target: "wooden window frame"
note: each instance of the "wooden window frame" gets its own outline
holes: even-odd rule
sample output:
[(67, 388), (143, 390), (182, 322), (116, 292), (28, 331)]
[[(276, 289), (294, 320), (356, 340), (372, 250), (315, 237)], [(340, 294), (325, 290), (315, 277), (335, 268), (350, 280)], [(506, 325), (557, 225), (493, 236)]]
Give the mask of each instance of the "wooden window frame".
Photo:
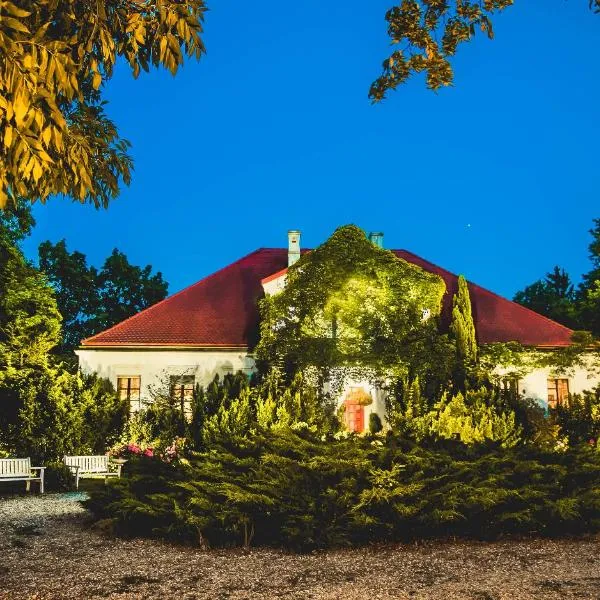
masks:
[[(121, 392), (126, 390), (126, 398), (125, 398), (130, 405), (135, 402), (137, 402), (137, 409), (141, 408), (141, 375), (117, 375), (117, 394), (121, 400)], [(138, 386), (136, 387), (132, 386), (132, 380), (138, 379)], [(125, 388), (119, 383), (125, 380), (128, 382)], [(137, 393), (137, 398), (132, 398), (132, 393)]]
[(170, 375), (170, 384), (171, 396), (173, 400), (178, 402), (184, 415), (191, 415), (191, 402), (192, 402), (196, 384), (196, 379), (194, 375)]
[[(569, 378), (547, 378), (547, 398), (548, 408), (555, 409), (560, 405), (564, 405), (568, 400), (570, 393)], [(555, 400), (550, 399), (550, 391), (555, 392)], [(564, 392), (566, 387), (566, 396)]]

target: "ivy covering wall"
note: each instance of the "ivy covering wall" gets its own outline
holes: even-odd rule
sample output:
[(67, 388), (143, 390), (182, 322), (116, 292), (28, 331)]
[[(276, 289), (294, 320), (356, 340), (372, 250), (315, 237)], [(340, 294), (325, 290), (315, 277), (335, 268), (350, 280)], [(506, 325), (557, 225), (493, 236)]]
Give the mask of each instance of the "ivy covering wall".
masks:
[(426, 367), (425, 356), (436, 356), (447, 342), (438, 335), (438, 322), (445, 285), (440, 277), (424, 270), (371, 243), (359, 227), (348, 225), (337, 229), (327, 241), (288, 269), (286, 288), (277, 295), (265, 298), (261, 303), (261, 338), (255, 353), (263, 369), (278, 365), (287, 375), (309, 368), (325, 380), (336, 383), (344, 374), (360, 372), (362, 377), (379, 378), (405, 374)]

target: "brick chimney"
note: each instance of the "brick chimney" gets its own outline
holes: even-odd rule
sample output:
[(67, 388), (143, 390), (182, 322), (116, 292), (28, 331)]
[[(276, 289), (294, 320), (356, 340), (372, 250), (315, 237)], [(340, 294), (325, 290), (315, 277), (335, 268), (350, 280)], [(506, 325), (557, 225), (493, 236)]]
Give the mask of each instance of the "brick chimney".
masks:
[(300, 256), (300, 246), (301, 232), (297, 230), (288, 230), (288, 267), (294, 264), (299, 260)]
[(383, 237), (385, 235), (381, 232), (371, 232), (368, 237), (371, 242), (376, 246), (380, 248), (383, 248)]

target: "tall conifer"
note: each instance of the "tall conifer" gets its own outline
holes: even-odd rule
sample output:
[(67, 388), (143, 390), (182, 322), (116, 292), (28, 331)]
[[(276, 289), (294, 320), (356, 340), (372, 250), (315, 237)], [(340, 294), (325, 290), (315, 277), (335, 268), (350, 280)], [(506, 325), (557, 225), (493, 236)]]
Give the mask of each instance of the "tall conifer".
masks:
[(472, 315), (472, 310), (470, 296), (466, 279), (461, 275), (458, 279), (458, 288), (457, 292), (454, 296), (453, 302), (452, 321), (450, 327), (456, 341), (458, 357), (460, 362), (466, 367), (474, 365), (477, 359), (477, 348), (476, 333)]

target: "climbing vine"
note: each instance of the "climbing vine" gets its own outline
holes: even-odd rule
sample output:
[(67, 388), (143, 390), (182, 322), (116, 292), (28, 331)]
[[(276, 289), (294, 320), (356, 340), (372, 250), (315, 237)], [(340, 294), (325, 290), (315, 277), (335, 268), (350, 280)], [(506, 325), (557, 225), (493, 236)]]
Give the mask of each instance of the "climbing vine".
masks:
[(288, 374), (308, 369), (332, 385), (350, 373), (373, 379), (388, 377), (414, 371), (417, 367), (416, 359), (437, 354), (432, 346), (438, 343), (438, 322), (445, 285), (442, 279), (372, 244), (358, 227), (350, 225), (338, 228), (327, 241), (288, 269), (285, 289), (281, 293), (264, 299), (260, 306), (262, 317), (260, 341), (256, 350), (257, 359), (264, 366), (278, 366)]

